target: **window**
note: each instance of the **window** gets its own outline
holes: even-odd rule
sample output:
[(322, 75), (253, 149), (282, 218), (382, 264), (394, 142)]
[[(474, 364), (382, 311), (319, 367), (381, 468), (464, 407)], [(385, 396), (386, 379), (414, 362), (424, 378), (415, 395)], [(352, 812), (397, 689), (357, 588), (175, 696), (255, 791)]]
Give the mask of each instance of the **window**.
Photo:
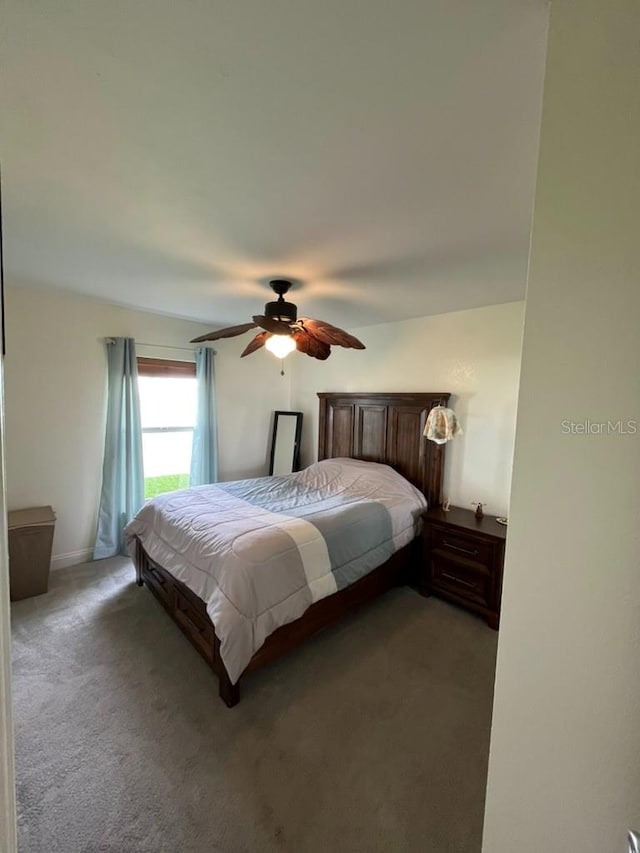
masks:
[(159, 359), (137, 358), (143, 446), (143, 459), (145, 483), (145, 500), (160, 494), (188, 486), (197, 401), (195, 364), (191, 362), (174, 361)]

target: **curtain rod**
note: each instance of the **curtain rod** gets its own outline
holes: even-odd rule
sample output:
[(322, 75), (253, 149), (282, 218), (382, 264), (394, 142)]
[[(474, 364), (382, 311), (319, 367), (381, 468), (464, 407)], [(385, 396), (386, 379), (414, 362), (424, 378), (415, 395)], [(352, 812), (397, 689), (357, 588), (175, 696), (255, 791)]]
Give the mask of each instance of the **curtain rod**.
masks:
[[(136, 341), (136, 345), (142, 347), (147, 347), (164, 349), (187, 352), (194, 352), (201, 347), (206, 346), (205, 342), (199, 344), (195, 346), (187, 347), (179, 347), (175, 346), (146, 343)], [(212, 351), (215, 356), (218, 353), (211, 347), (209, 347)]]
[[(142, 342), (135, 340), (136, 346), (179, 351), (188, 352), (193, 352), (201, 346), (206, 345), (204, 343), (197, 346), (185, 347), (180, 347), (176, 346)], [(110, 337), (104, 339), (106, 343), (114, 343), (114, 338)]]
[(136, 341), (136, 345), (139, 346), (151, 347), (155, 348), (164, 349), (184, 351), (193, 351), (199, 347), (194, 346), (188, 347), (182, 347), (149, 343), (147, 343)]

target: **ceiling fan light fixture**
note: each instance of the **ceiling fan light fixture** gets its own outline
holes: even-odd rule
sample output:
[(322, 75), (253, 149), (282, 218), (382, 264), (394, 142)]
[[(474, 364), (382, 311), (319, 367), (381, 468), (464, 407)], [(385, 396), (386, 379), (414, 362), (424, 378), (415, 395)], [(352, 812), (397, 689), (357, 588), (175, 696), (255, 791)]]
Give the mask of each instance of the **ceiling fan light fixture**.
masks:
[(278, 358), (282, 359), (296, 349), (296, 343), (291, 335), (271, 335), (266, 341), (264, 345), (270, 352)]

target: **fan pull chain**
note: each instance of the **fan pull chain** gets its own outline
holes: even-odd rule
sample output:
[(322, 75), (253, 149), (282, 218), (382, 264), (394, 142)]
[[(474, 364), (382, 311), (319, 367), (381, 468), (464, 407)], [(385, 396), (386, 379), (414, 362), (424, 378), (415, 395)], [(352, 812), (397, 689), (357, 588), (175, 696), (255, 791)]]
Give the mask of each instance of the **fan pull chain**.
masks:
[(283, 376), (285, 375), (284, 368), (284, 359), (281, 359), (281, 370), (280, 375)]

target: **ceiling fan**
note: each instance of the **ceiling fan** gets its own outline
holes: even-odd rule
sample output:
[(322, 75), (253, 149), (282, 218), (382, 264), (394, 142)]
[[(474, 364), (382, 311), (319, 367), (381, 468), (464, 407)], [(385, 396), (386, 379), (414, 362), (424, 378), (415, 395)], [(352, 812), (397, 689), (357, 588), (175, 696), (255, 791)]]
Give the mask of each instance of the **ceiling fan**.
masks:
[(237, 336), (257, 327), (262, 330), (252, 339), (242, 353), (241, 358), (249, 355), (263, 346), (279, 358), (283, 358), (295, 349), (313, 358), (324, 360), (330, 356), (332, 344), (347, 348), (366, 349), (363, 343), (343, 330), (325, 322), (304, 317), (297, 318), (297, 305), (284, 300), (284, 296), (292, 286), (291, 281), (278, 279), (270, 281), (270, 287), (278, 296), (277, 300), (266, 303), (263, 315), (253, 315), (253, 322), (213, 331), (190, 341), (196, 343)]

